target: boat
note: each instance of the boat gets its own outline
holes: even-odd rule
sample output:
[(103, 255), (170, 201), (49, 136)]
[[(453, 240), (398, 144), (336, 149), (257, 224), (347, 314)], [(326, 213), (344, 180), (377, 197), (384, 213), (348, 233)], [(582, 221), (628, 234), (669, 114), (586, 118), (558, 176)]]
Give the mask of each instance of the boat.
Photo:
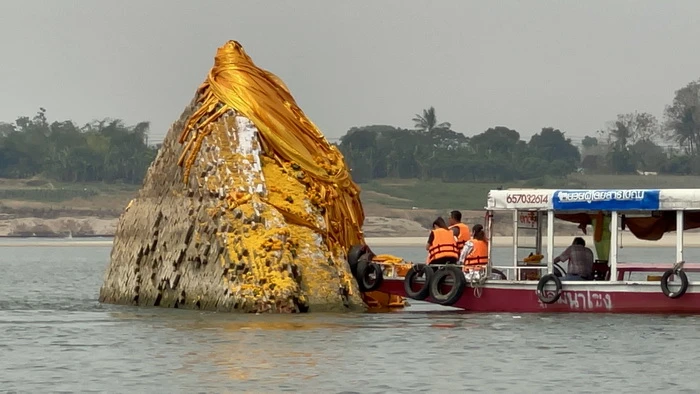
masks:
[[(501, 189), (488, 192), (484, 227), (489, 241), (489, 258), (485, 265), (464, 274), (462, 266), (452, 265), (434, 266), (373, 254), (367, 245), (356, 245), (350, 263), (361, 291), (382, 293), (454, 307), (473, 312), (533, 313), (543, 312), (700, 314), (700, 282), (690, 281), (687, 274), (700, 271), (700, 263), (686, 263), (684, 259), (684, 232), (700, 227), (700, 189), (605, 189), (601, 190)], [(554, 263), (554, 218), (578, 224), (582, 231), (592, 227), (597, 258), (593, 266), (593, 278), (588, 280), (565, 281), (566, 269), (559, 263)], [(654, 263), (637, 263), (619, 260), (620, 233), (626, 229), (639, 239), (658, 241), (666, 233), (675, 232), (676, 243), (675, 261), (661, 261)], [(513, 215), (513, 243), (511, 261), (493, 261), (491, 248), (494, 231), (493, 216), (497, 213)], [(646, 280), (631, 278), (632, 273), (636, 275), (647, 273)]]

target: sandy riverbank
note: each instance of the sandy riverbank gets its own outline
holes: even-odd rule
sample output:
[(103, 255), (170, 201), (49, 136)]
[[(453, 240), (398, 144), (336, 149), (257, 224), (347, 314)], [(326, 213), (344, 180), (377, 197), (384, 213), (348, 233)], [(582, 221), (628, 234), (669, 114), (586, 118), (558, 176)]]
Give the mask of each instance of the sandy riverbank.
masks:
[[(50, 218), (22, 217), (11, 217), (0, 212), (0, 237), (30, 237), (34, 235), (39, 238), (48, 237), (66, 237), (70, 235), (77, 238), (82, 237), (99, 235), (110, 236), (115, 233), (119, 218), (111, 218), (91, 216), (73, 216)], [(429, 231), (426, 227), (432, 222), (432, 215), (426, 220), (417, 221), (409, 218), (373, 216), (369, 215), (365, 219), (363, 230), (367, 237), (381, 237), (385, 238), (406, 237), (426, 237)], [(555, 234), (563, 236), (580, 233), (575, 224), (556, 221)], [(507, 222), (506, 218), (501, 218), (494, 228), (496, 232), (495, 235), (508, 236), (512, 233), (512, 223)], [(475, 223), (480, 222), (482, 213), (475, 211), (464, 211), (469, 214), (467, 223)], [(479, 217), (475, 216), (474, 212), (478, 212)]]
[[(103, 238), (97, 239), (86, 238), (60, 239), (14, 238), (0, 239), (0, 247), (107, 247), (112, 245), (112, 240)], [(370, 247), (424, 247), (427, 237), (367, 237), (366, 241)], [(660, 247), (675, 248), (676, 242), (675, 233), (670, 233), (658, 241), (645, 241), (637, 239), (629, 233), (624, 232), (621, 238), (621, 246), (626, 247)], [(689, 233), (684, 235), (684, 247), (700, 247), (700, 233)], [(493, 246), (498, 247), (512, 247), (513, 238), (509, 236), (499, 236), (493, 238)], [(555, 236), (554, 246), (558, 248), (569, 246), (572, 240), (573, 236)], [(583, 236), (588, 245), (592, 245), (592, 236)], [(534, 241), (521, 237), (521, 242), (530, 244)], [(546, 247), (546, 240), (543, 240), (543, 247)]]

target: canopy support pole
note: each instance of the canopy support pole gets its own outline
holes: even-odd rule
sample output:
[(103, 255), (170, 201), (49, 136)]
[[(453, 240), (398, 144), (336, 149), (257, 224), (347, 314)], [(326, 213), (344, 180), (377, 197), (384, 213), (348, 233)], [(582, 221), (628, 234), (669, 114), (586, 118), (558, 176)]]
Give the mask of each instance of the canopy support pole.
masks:
[(492, 228), (493, 224), (493, 211), (487, 211), (487, 217), (486, 224), (488, 233), (487, 234), (488, 243), (487, 244), (487, 251), (488, 255), (487, 264), (487, 278), (492, 274), (492, 264), (493, 266), (492, 257), (493, 230)]
[(618, 211), (611, 211), (611, 219), (610, 228), (611, 232), (610, 251), (609, 261), (610, 269), (610, 281), (617, 281), (617, 270), (618, 248), (618, 239), (619, 235), (618, 224)]
[(684, 215), (684, 211), (678, 210), (676, 213), (676, 263), (684, 260)]
[(518, 224), (519, 216), (518, 214), (519, 212), (516, 208), (513, 212), (513, 262), (514, 272), (517, 278), (519, 274), (518, 267), (518, 251), (519, 239)]
[(542, 238), (543, 216), (543, 212), (538, 210), (535, 214), (536, 214), (536, 219), (537, 221), (536, 226), (537, 230), (536, 239), (536, 253), (538, 254), (542, 254)]
[(546, 212), (547, 216), (547, 246), (546, 244), (547, 252), (547, 271), (549, 275), (553, 272), (553, 268), (554, 250), (554, 214), (552, 210), (549, 210)]

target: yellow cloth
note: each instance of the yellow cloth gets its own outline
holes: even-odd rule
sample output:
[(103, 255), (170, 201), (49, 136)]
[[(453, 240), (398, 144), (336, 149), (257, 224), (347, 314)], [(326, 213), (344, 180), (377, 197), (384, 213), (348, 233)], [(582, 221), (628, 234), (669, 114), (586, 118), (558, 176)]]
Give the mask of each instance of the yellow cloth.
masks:
[[(598, 216), (594, 216), (593, 220), (592, 220), (594, 228), (596, 229), (596, 233), (600, 232), (601, 236), (600, 240), (596, 240), (594, 236), (594, 243), (597, 255), (597, 259), (606, 261), (609, 259), (611, 236), (611, 232), (610, 227), (611, 219), (610, 215), (602, 215)], [(602, 217), (602, 220), (599, 219)]]
[(279, 160), (297, 164), (313, 181), (315, 188), (320, 195), (321, 204), (325, 209), (326, 232), (315, 224), (281, 210), (289, 222), (312, 228), (342, 245), (347, 251), (351, 245), (365, 242), (361, 229), (365, 219), (359, 196), (360, 189), (351, 179), (340, 151), (328, 142), (314, 124), (309, 120), (298, 106), (285, 85), (277, 76), (256, 66), (237, 41), (229, 41), (217, 50), (214, 65), (205, 81), (198, 90), (201, 107), (190, 118), (180, 138), (181, 143), (187, 140), (192, 129), (201, 133), (189, 141), (180, 160), (180, 165), (187, 154), (186, 177), (206, 130), (206, 125), (215, 120), (232, 108), (250, 119), (260, 132), (260, 141), (265, 155)]

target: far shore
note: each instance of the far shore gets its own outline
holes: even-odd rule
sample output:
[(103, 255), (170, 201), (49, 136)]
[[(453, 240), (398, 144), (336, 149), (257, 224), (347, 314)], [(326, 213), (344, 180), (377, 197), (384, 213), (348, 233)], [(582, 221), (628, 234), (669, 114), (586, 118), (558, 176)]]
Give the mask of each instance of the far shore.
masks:
[[(5, 247), (107, 247), (112, 246), (112, 239), (78, 238), (43, 238), (0, 238), (0, 248)], [(370, 247), (424, 247), (428, 237), (367, 237), (365, 240)], [(622, 233), (620, 243), (622, 247), (655, 247), (676, 248), (676, 238), (675, 233), (668, 233), (661, 239), (657, 241), (650, 241), (640, 240), (628, 233)], [(684, 247), (700, 247), (700, 233), (685, 233), (684, 238)], [(494, 247), (511, 247), (513, 243), (513, 236), (494, 236), (492, 241)], [(554, 247), (560, 248), (570, 245), (574, 236), (554, 236)], [(588, 245), (593, 245), (592, 236), (582, 236)], [(532, 243), (532, 239), (521, 237), (522, 243)], [(547, 241), (543, 238), (543, 247), (547, 246)]]
[[(427, 237), (379, 237), (375, 238), (366, 238), (367, 244), (371, 247), (396, 247), (400, 246), (415, 247), (424, 247), (427, 241)], [(631, 234), (623, 234), (620, 241), (620, 247), (651, 247), (676, 248), (676, 240), (675, 233), (671, 233), (656, 241), (649, 241), (637, 239)], [(513, 236), (494, 236), (492, 240), (492, 246), (497, 247), (513, 247)], [(696, 233), (684, 234), (684, 247), (700, 247), (700, 234)], [(568, 236), (554, 236), (553, 246), (559, 248), (569, 246), (575, 236)], [(521, 244), (532, 244), (535, 240), (520, 236)], [(592, 247), (593, 243), (592, 236), (580, 236), (585, 240), (587, 245)], [(543, 238), (543, 249), (547, 244), (547, 240)]]

